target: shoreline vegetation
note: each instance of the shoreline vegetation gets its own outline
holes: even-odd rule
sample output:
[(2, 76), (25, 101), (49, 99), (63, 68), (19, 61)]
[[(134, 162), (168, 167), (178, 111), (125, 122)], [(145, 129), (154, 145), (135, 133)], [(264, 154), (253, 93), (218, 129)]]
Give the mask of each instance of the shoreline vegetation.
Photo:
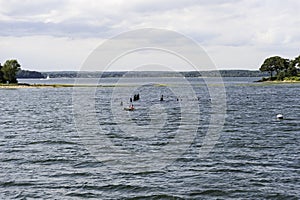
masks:
[(105, 72), (93, 71), (66, 71), (40, 72), (21, 69), (21, 66), (16, 59), (7, 60), (2, 67), (0, 62), (0, 88), (42, 88), (51, 87), (55, 88), (68, 87), (121, 87), (124, 85), (88, 85), (66, 84), (38, 84), (18, 83), (18, 79), (35, 79), (64, 78), (123, 78), (158, 77), (156, 78), (165, 77), (186, 77), (184, 78), (199, 77), (203, 78), (210, 77), (258, 77), (262, 77), (261, 79), (254, 82), (279, 83), (300, 83), (300, 55), (294, 59), (288, 59), (277, 56), (270, 57), (265, 59), (259, 70), (223, 70), (201, 71), (182, 71), (178, 72), (170, 71), (112, 71)]
[(57, 78), (100, 78), (98, 77), (107, 78), (115, 78), (124, 77), (128, 78), (151, 77), (217, 77), (221, 75), (223, 77), (263, 77), (269, 74), (266, 72), (261, 72), (258, 70), (212, 70), (210, 71), (180, 71), (176, 72), (172, 71), (108, 71), (104, 72), (96, 71), (62, 71), (46, 72), (42, 72), (44, 77)]
[(89, 85), (85, 85), (67, 84), (30, 84), (19, 83), (15, 84), (0, 84), (0, 88), (8, 89), (29, 88), (60, 88), (71, 87), (69, 88), (78, 87), (87, 87), (85, 88), (92, 87), (122, 87), (122, 85)]
[[(0, 89), (13, 89), (32, 88), (80, 88), (89, 88), (112, 87), (122, 87), (135, 86), (133, 85), (119, 85), (115, 84), (105, 85), (86, 85), (66, 84), (33, 84), (21, 83), (18, 83), (14, 84), (0, 84)], [(264, 81), (260, 80), (255, 82), (260, 82), (266, 84), (300, 84), (300, 81), (294, 80), (286, 80), (280, 81), (276, 80), (270, 81)], [(166, 86), (168, 85), (161, 85), (157, 84), (156, 87)], [(248, 84), (251, 85), (251, 83)]]
[(262, 82), (277, 83), (300, 83), (300, 76), (294, 76), (292, 77), (286, 77), (282, 80), (280, 80), (274, 79), (272, 80), (268, 77), (260, 79), (262, 80), (255, 81), (258, 82)]
[[(110, 84), (106, 84), (104, 85), (100, 84), (96, 85), (88, 84), (33, 84), (21, 83), (17, 83), (15, 84), (0, 84), (0, 89), (3, 88), (11, 89), (18, 88), (64, 88), (68, 87), (72, 88), (77, 87), (87, 88), (100, 87), (126, 87), (131, 86), (133, 87), (137, 85), (126, 85)], [(167, 86), (166, 84), (154, 84), (155, 87), (160, 87)]]
[(284, 83), (287, 82), (291, 83), (296, 82), (300, 82), (300, 54), (299, 56), (293, 59), (289, 59), (283, 58), (279, 56), (275, 56), (265, 59), (259, 70), (262, 72), (268, 72), (270, 76), (269, 77), (265, 77), (258, 81), (256, 82), (273, 82), (277, 83), (280, 82)]

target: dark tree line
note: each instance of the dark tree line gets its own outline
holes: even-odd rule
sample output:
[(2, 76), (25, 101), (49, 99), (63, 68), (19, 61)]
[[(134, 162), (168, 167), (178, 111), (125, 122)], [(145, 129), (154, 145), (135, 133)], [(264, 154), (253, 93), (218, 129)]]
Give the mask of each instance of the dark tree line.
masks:
[(300, 54), (299, 56), (292, 60), (286, 59), (279, 56), (276, 56), (270, 57), (264, 60), (264, 62), (261, 66), (259, 70), (262, 72), (269, 72), (270, 76), (270, 80), (284, 80), (285, 77), (290, 77), (297, 76), (300, 65)]
[(17, 83), (17, 76), (16, 78), (17, 72), (21, 69), (21, 65), (17, 62), (19, 61), (12, 59), (13, 60), (8, 60), (4, 63), (3, 67), (0, 63), (0, 83)]
[(37, 78), (42, 79), (40, 78), (44, 78), (46, 77), (42, 75), (42, 73), (36, 71), (24, 70), (19, 70), (16, 76), (18, 77), (16, 78), (23, 78), (21, 79), (32, 78)]

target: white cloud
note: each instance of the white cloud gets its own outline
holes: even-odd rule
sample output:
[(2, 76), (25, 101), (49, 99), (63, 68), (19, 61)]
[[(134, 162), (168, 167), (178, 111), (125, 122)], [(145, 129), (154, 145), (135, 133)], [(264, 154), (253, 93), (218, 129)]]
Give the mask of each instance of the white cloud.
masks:
[[(61, 61), (61, 66), (69, 69), (71, 65), (77, 66), (81, 63), (78, 58), (84, 59), (83, 56), (78, 56), (74, 59), (68, 52), (71, 44), (79, 47), (80, 55), (87, 55), (91, 47), (97, 45), (93, 41), (100, 41), (104, 38), (109, 38), (119, 33), (139, 28), (151, 27), (156, 28), (165, 28), (182, 33), (198, 42), (206, 48), (219, 67), (226, 68), (246, 67), (257, 68), (263, 58), (272, 54), (286, 55), (294, 57), (299, 54), (300, 38), (300, 14), (298, 10), (300, 6), (300, 1), (294, 0), (281, 1), (277, 0), (218, 0), (214, 1), (200, 0), (175, 1), (171, 0), (158, 0), (146, 1), (130, 0), (126, 1), (122, 0), (99, 1), (93, 0), (80, 0), (50, 1), (26, 0), (21, 3), (15, 0), (9, 1), (0, 0), (0, 41), (2, 50), (3, 43), (12, 42), (5, 46), (13, 54), (20, 56), (30, 63), (36, 62), (34, 48), (39, 48), (39, 42), (44, 41), (45, 55), (53, 52), (55, 48), (59, 48), (64, 57)], [(47, 69), (59, 64), (50, 59), (48, 64), (40, 69)], [(1, 50), (2, 56), (7, 55), (7, 51)], [(55, 46), (58, 40), (62, 40), (59, 45)], [(26, 45), (30, 46), (29, 50)]]
[(27, 36), (25, 37), (0, 37), (0, 61), (4, 62), (7, 59), (11, 59), (16, 58), (21, 64), (23, 69), (27, 69), (44, 71), (59, 70), (59, 71), (66, 70), (78, 70), (80, 66), (91, 52), (100, 44), (104, 41), (98, 38), (78, 39), (72, 39), (63, 37), (41, 36)]

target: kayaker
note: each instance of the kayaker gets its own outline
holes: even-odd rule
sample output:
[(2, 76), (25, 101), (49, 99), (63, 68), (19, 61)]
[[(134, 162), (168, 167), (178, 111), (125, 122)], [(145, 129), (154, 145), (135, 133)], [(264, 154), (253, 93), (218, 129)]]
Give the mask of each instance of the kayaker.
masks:
[(129, 109), (133, 110), (134, 108), (133, 104), (132, 103), (129, 107)]

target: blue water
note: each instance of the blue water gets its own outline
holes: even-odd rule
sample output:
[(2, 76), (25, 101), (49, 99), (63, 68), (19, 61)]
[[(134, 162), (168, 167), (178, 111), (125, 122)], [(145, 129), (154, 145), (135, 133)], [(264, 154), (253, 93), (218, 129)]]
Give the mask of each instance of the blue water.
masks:
[[(300, 84), (276, 84), (252, 83), (257, 78), (226, 78), (224, 82), (226, 93), (226, 111), (225, 122), (217, 142), (206, 156), (199, 156), (199, 150), (207, 132), (212, 112), (212, 100), (208, 92), (208, 88), (202, 80), (192, 79), (190, 83), (197, 97), (186, 95), (186, 86), (180, 84), (174, 79), (161, 80), (167, 85), (160, 86), (149, 84), (159, 81), (130, 79), (130, 84), (119, 87), (97, 87), (93, 97), (97, 127), (101, 127), (89, 142), (97, 138), (97, 134), (104, 134), (111, 141), (106, 145), (101, 141), (103, 155), (96, 154), (83, 140), (85, 135), (78, 131), (78, 121), (82, 120), (82, 125), (86, 127), (86, 135), (92, 133), (91, 121), (80, 118), (76, 112), (78, 104), (74, 105), (74, 88), (36, 88), (0, 89), (0, 167), (1, 171), (0, 182), (0, 199), (117, 199), (298, 199), (300, 195), (300, 109)], [(183, 122), (182, 115), (184, 103), (189, 105), (197, 102), (200, 115), (196, 134), (183, 153), (173, 155), (171, 161), (165, 166), (157, 168), (163, 160), (159, 159), (150, 160), (152, 168), (137, 168), (149, 161), (138, 157), (136, 164), (129, 170), (122, 168), (123, 164), (116, 160), (108, 161), (112, 152), (108, 152), (112, 144), (135, 156), (157, 151), (168, 145), (171, 150), (179, 151), (179, 145), (169, 143), (176, 135), (176, 131), (183, 127), (187, 129), (195, 125), (193, 119)], [(122, 108), (129, 105), (129, 98), (135, 93), (140, 93), (141, 101), (133, 102), (136, 108), (134, 112), (127, 113)], [(121, 123), (111, 105), (118, 105), (117, 110), (120, 115), (128, 114), (129, 125), (126, 120)], [(47, 83), (73, 83), (74, 79), (49, 79)], [(150, 127), (147, 129), (138, 129), (137, 135), (124, 131), (124, 127), (134, 131), (136, 127)], [(108, 85), (116, 83), (116, 79), (101, 80)], [(133, 87), (132, 85), (141, 85), (132, 93), (125, 93)], [(38, 83), (43, 80), (22, 80), (19, 82)], [(78, 92), (85, 98), (86, 88), (79, 88)], [(178, 96), (171, 90), (173, 85), (181, 92)], [(209, 86), (218, 88), (223, 85), (217, 81)], [(284, 120), (276, 120), (277, 113), (283, 113)], [(164, 94), (165, 101), (159, 102), (160, 94)], [(80, 107), (83, 111), (87, 110), (83, 103)], [(120, 161), (126, 163), (119, 154)], [(119, 105), (123, 100), (123, 106)]]

